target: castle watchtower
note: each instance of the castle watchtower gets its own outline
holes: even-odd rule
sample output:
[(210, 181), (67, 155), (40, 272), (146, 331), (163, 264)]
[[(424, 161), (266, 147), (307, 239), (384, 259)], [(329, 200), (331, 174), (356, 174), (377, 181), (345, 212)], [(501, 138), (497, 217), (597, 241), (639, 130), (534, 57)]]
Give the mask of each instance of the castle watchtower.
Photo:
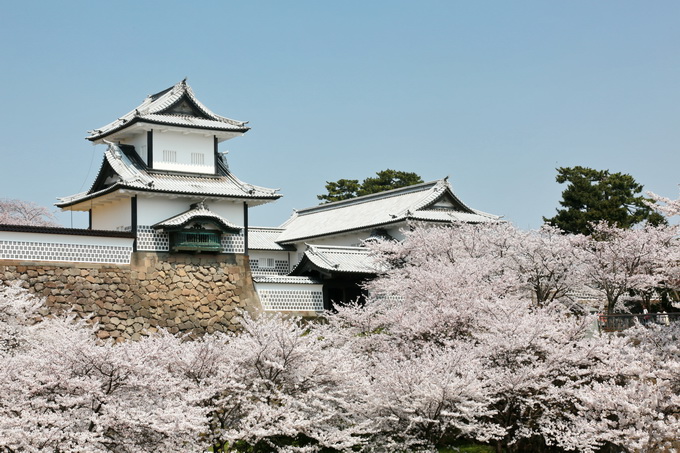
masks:
[(108, 144), (100, 170), (91, 188), (85, 192), (61, 198), (57, 206), (63, 210), (89, 212), (89, 229), (127, 231), (135, 233), (134, 251), (177, 252), (247, 253), (248, 221), (248, 208), (276, 200), (281, 196), (276, 190), (252, 185), (239, 180), (230, 170), (225, 159), (218, 151), (218, 143), (243, 135), (249, 130), (245, 123), (217, 115), (198, 100), (185, 79), (172, 87), (147, 97), (139, 106), (109, 124), (91, 131), (87, 139), (96, 144)]

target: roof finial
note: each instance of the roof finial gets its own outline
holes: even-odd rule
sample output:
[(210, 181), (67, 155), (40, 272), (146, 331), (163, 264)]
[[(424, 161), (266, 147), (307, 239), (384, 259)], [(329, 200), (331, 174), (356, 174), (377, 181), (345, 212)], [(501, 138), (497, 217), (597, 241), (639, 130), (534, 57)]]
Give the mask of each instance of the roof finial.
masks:
[(188, 77), (185, 77), (181, 82), (182, 85), (186, 85), (186, 80), (187, 82)]

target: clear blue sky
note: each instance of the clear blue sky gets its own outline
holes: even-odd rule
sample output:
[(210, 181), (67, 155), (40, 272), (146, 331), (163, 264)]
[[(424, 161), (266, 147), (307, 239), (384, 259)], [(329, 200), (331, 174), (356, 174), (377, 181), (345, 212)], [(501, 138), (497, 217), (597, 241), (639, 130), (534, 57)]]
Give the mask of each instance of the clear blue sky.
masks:
[[(282, 189), (283, 199), (251, 210), (251, 224), (274, 226), (284, 221), (293, 210), (314, 205), (326, 182), (344, 178), (362, 179), (386, 168), (416, 172), (428, 181), (449, 175), (455, 192), (473, 208), (504, 216), (521, 228), (538, 228), (544, 216), (553, 216), (563, 188), (555, 182), (555, 167), (580, 165), (632, 174), (645, 188), (676, 199), (680, 175), (680, 2), (674, 1), (317, 1), (114, 1), (5, 1), (0, 2), (0, 106), (0, 197), (25, 199), (49, 206), (56, 198), (88, 189), (96, 174), (105, 148), (85, 141), (86, 131), (104, 125), (137, 106), (147, 94), (162, 90), (186, 77), (199, 98), (216, 113), (251, 123), (246, 136), (223, 143), (220, 150), (229, 150), (230, 167), (243, 181)], [(60, 217), (68, 227), (68, 215)]]

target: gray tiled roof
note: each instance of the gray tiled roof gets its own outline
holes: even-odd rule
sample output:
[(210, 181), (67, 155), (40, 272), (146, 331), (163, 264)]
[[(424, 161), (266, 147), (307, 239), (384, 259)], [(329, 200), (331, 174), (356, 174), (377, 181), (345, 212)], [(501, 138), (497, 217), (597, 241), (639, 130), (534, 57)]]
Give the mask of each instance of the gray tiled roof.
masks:
[[(205, 129), (226, 131), (243, 133), (249, 130), (245, 122), (238, 121), (217, 115), (200, 102), (195, 96), (191, 87), (186, 84), (186, 79), (173, 86), (154, 95), (150, 95), (135, 109), (106, 125), (91, 131), (88, 140), (98, 142), (103, 138), (113, 133), (126, 128), (138, 122), (146, 122), (154, 124), (162, 124)], [(184, 98), (188, 100), (192, 105), (195, 114), (172, 112), (167, 111)]]
[(283, 230), (279, 228), (257, 227), (249, 227), (248, 232), (248, 243), (249, 249), (254, 250), (290, 251), (294, 251), (296, 249), (291, 246), (282, 245), (276, 242), (277, 239)]
[(482, 222), (487, 222), (494, 217), (489, 214), (484, 213), (475, 210), (471, 213), (456, 211), (432, 210), (421, 210), (411, 213), (410, 220), (430, 221), (441, 222), (449, 222), (451, 221), (458, 222), (479, 223), (482, 216), (487, 218)]
[[(499, 221), (500, 217), (472, 209), (467, 206), (455, 196), (446, 178), (445, 179), (429, 182), (365, 196), (321, 205), (298, 211), (285, 223), (281, 227), (285, 229), (278, 238), (278, 242), (287, 243), (305, 241), (311, 238), (396, 224), (411, 220), (437, 221), (442, 222), (460, 221), (476, 223)], [(449, 207), (436, 209), (431, 206), (442, 199), (448, 200)]]
[(265, 275), (261, 275), (253, 274), (252, 278), (255, 283), (268, 283), (291, 284), (322, 284), (322, 282), (318, 280), (311, 277), (305, 276), (285, 276)]
[(153, 227), (157, 229), (176, 228), (181, 227), (194, 220), (210, 220), (218, 224), (226, 231), (232, 231), (241, 230), (243, 227), (238, 226), (230, 222), (221, 216), (209, 210), (207, 206), (202, 202), (191, 206), (189, 210), (153, 225)]
[(242, 182), (231, 173), (223, 162), (218, 162), (218, 175), (210, 175), (186, 174), (150, 171), (141, 161), (130, 156), (123, 152), (119, 146), (110, 144), (104, 156), (104, 161), (99, 173), (90, 191), (60, 198), (57, 207), (66, 207), (121, 189), (135, 190), (147, 192), (173, 194), (184, 194), (205, 197), (228, 198), (238, 198), (252, 200), (274, 200), (281, 197), (277, 190), (255, 186)]
[(371, 252), (367, 249), (362, 247), (309, 245), (302, 260), (306, 259), (320, 269), (333, 272), (362, 273), (368, 273), (373, 274), (377, 272), (377, 266)]

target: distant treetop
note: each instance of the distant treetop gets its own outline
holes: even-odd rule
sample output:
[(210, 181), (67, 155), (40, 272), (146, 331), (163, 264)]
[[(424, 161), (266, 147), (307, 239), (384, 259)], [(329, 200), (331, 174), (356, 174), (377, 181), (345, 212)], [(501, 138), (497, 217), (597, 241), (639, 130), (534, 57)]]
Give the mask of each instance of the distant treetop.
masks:
[(376, 193), (422, 183), (422, 179), (417, 173), (400, 171), (387, 169), (376, 173), (376, 177), (366, 177), (360, 185), (359, 180), (351, 179), (343, 179), (333, 182), (327, 181), (326, 187), (327, 194), (316, 195), (318, 199), (325, 203), (354, 198), (360, 196)]

